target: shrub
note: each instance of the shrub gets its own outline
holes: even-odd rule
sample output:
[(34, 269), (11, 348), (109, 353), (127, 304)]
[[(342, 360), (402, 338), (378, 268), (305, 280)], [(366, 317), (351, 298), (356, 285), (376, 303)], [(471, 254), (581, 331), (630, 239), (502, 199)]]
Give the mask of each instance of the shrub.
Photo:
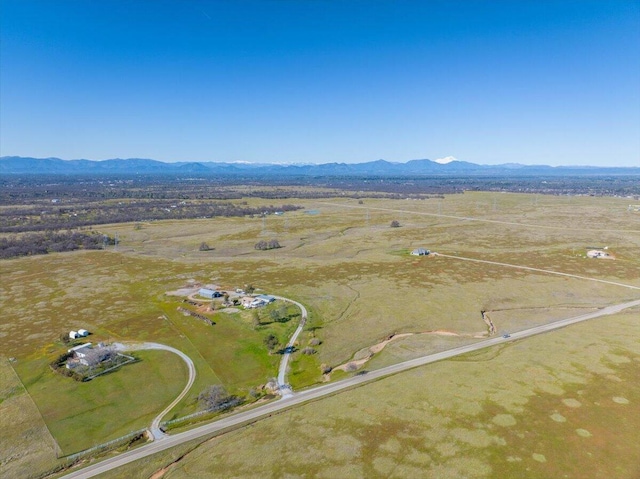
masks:
[(273, 334), (270, 334), (264, 339), (264, 343), (270, 351), (272, 351), (278, 346), (279, 342), (278, 338)]

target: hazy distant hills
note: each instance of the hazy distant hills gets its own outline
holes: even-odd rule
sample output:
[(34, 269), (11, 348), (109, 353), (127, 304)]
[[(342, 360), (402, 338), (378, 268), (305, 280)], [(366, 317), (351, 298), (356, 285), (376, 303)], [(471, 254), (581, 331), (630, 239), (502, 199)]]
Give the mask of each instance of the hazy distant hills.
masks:
[(600, 175), (640, 175), (640, 167), (589, 167), (585, 166), (573, 167), (554, 167), (542, 165), (524, 165), (513, 163), (498, 165), (482, 165), (461, 161), (451, 161), (444, 164), (426, 159), (411, 160), (405, 163), (394, 163), (383, 160), (360, 163), (335, 163), (295, 165), (240, 163), (190, 162), (167, 163), (149, 159), (113, 159), (101, 161), (84, 160), (64, 160), (56, 158), (47, 158), (43, 159), (24, 157), (7, 156), (0, 158), (0, 174), (11, 175), (53, 174), (68, 175), (120, 175), (124, 176), (139, 175), (206, 176), (234, 175), (239, 176), (384, 176), (553, 176)]

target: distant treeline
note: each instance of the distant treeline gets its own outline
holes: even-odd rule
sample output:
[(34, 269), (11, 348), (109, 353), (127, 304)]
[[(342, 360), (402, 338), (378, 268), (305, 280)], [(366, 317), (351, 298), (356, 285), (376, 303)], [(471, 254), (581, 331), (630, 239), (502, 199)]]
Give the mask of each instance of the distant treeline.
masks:
[(114, 245), (114, 239), (108, 236), (95, 232), (88, 233), (71, 231), (63, 232), (57, 232), (49, 231), (44, 233), (32, 233), (19, 236), (0, 238), (0, 259), (6, 259), (14, 257), (46, 254), (52, 252), (74, 251), (80, 249), (100, 249), (107, 245)]
[(204, 178), (137, 177), (133, 178), (113, 177), (90, 178), (58, 176), (13, 176), (0, 177), (0, 205), (50, 204), (53, 199), (65, 204), (85, 204), (110, 200), (150, 200), (197, 201), (216, 200), (221, 201), (240, 200), (244, 198), (260, 198), (271, 200), (294, 198), (327, 198), (342, 196), (355, 198), (364, 197), (397, 198), (412, 194), (421, 196), (459, 193), (463, 191), (462, 186), (449, 179), (429, 178), (416, 179), (412, 178), (346, 178), (342, 177), (330, 178), (227, 178), (223, 181)]
[(70, 229), (102, 224), (171, 219), (184, 219), (239, 216), (269, 214), (279, 211), (293, 211), (302, 207), (291, 205), (250, 207), (245, 204), (235, 204), (228, 202), (204, 202), (153, 200), (138, 201), (108, 202), (96, 202), (84, 204), (72, 204), (62, 206), (56, 203), (36, 206), (7, 208), (0, 210), (0, 232), (5, 233)]
[(620, 196), (637, 197), (640, 193), (640, 183), (637, 176), (602, 176), (498, 177), (406, 176), (390, 177), (363, 176), (305, 177), (236, 177), (223, 179), (145, 176), (127, 177), (91, 177), (51, 175), (14, 176), (8, 174), (0, 179), (0, 233), (12, 233), (61, 229), (72, 229), (100, 224), (172, 219), (183, 219), (270, 214), (279, 211), (288, 211), (301, 208), (290, 204), (279, 206), (249, 206), (247, 198), (258, 198), (271, 202), (297, 198), (302, 199), (346, 198), (423, 199), (438, 198), (467, 191), (491, 191), (565, 195)]

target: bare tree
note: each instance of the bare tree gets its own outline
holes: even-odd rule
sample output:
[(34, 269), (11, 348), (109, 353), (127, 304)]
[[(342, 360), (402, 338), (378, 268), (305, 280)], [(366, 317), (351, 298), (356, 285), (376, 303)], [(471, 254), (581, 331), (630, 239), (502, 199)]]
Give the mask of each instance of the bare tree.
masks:
[(358, 368), (357, 364), (354, 362), (349, 362), (345, 367), (345, 371), (350, 372), (356, 371)]
[(400, 223), (396, 220), (393, 220), (390, 225), (390, 227), (395, 228), (400, 227)]
[(242, 399), (234, 395), (229, 395), (223, 385), (217, 384), (208, 387), (198, 395), (198, 401), (205, 410), (217, 411), (230, 409), (243, 402)]

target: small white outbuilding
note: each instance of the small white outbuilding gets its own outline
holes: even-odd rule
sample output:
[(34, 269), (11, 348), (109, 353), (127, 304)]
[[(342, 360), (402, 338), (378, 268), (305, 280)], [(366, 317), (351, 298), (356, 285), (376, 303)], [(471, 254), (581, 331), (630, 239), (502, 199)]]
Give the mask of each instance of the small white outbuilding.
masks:
[(80, 335), (75, 331), (70, 331), (69, 334), (69, 338), (72, 339), (76, 339), (80, 337)]
[(89, 331), (88, 331), (84, 329), (79, 329), (77, 333), (80, 337), (85, 337), (89, 335), (90, 334)]

